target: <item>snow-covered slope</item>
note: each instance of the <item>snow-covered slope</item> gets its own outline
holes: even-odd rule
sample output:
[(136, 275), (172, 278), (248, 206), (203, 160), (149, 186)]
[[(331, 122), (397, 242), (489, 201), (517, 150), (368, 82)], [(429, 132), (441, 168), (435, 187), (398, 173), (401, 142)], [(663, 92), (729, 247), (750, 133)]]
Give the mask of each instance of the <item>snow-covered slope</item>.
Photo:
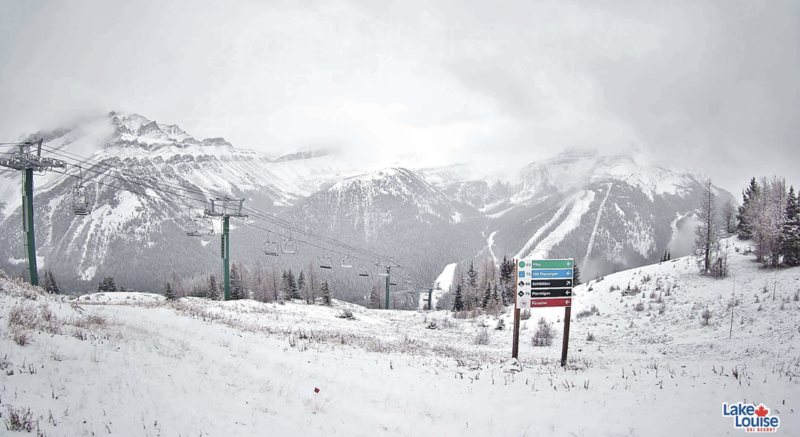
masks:
[[(342, 307), (336, 301), (333, 308), (295, 303), (276, 305), (247, 301), (225, 302), (185, 299), (169, 304), (132, 293), (108, 298), (95, 294), (71, 300), (43, 295), (0, 275), (0, 343), (5, 421), (11, 413), (30, 414), (31, 427), (49, 435), (263, 435), (266, 428), (271, 435), (503, 436), (514, 435), (617, 436), (738, 435), (731, 418), (721, 416), (721, 403), (763, 404), (781, 422), (777, 434), (792, 435), (800, 425), (799, 309), (797, 300), (800, 270), (763, 271), (743, 252), (744, 242), (732, 241), (730, 264), (731, 277), (721, 280), (699, 277), (693, 260), (684, 258), (614, 274), (575, 288), (567, 370), (559, 367), (563, 309), (537, 309), (522, 324), (519, 362), (510, 359), (513, 312), (500, 314), (508, 329), (496, 331), (497, 318), (485, 314), (472, 319), (455, 319), (450, 312), (375, 311), (349, 306), (355, 320), (339, 318)], [(551, 347), (532, 347), (531, 338), (541, 317), (556, 332)], [(627, 284), (644, 292), (623, 297)], [(707, 325), (701, 324), (704, 309), (712, 313)]]

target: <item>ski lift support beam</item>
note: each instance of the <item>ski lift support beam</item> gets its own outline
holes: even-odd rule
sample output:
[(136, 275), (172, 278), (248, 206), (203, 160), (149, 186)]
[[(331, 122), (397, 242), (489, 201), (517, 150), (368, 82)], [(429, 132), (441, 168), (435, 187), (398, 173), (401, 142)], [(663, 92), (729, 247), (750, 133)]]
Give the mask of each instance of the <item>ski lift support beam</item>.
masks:
[(230, 252), (229, 225), (230, 217), (243, 218), (249, 217), (241, 211), (245, 199), (235, 199), (224, 197), (217, 197), (210, 199), (210, 208), (206, 208), (205, 213), (206, 217), (215, 217), (222, 218), (221, 251), (224, 289), (224, 301), (230, 300)]
[[(48, 170), (55, 168), (66, 169), (66, 163), (60, 160), (41, 156), (42, 139), (35, 138), (14, 144), (19, 147), (19, 153), (14, 153), (8, 158), (0, 158), (0, 166), (14, 170), (22, 171), (22, 182), (23, 186), (22, 205), (23, 231), (25, 235), (24, 241), (26, 248), (27, 265), (29, 272), (29, 281), (31, 285), (38, 285), (38, 273), (36, 255), (34, 225), (33, 190), (33, 172), (43, 173)], [(35, 145), (35, 151), (31, 150)]]
[(382, 263), (377, 263), (375, 264), (377, 267), (385, 269), (385, 278), (386, 276), (385, 285), (385, 308), (383, 309), (389, 310), (390, 291), (390, 287), (391, 267), (398, 267), (402, 268), (402, 265), (394, 263), (394, 262), (391, 258), (389, 262), (384, 264)]

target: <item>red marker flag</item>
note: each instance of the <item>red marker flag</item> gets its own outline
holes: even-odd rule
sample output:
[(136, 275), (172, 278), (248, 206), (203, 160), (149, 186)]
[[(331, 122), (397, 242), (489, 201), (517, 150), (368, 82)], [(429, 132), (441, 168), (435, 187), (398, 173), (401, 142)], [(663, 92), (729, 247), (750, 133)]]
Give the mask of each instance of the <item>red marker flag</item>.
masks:
[(320, 390), (317, 388), (314, 389), (315, 393), (319, 393)]

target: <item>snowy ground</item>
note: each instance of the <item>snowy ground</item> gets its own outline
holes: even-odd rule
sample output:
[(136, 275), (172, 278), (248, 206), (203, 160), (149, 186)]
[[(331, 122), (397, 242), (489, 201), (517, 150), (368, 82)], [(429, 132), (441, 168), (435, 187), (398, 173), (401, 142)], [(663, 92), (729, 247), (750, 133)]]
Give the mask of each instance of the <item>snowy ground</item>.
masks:
[[(245, 301), (224, 303), (190, 299), (167, 304), (158, 296), (135, 293), (97, 294), (71, 300), (38, 295), (25, 286), (0, 278), (0, 398), (2, 421), (30, 410), (32, 420), (46, 436), (128, 435), (133, 436), (325, 436), (337, 434), (349, 436), (698, 436), (737, 435), (732, 419), (721, 417), (722, 402), (761, 402), (782, 420), (778, 435), (800, 435), (800, 303), (793, 299), (800, 289), (800, 270), (761, 271), (747, 254), (731, 253), (738, 305), (730, 306), (733, 277), (723, 280), (697, 277), (695, 264), (687, 258), (614, 274), (577, 288), (570, 340), (570, 364), (566, 370), (559, 367), (563, 309), (536, 309), (522, 327), (519, 364), (511, 361), (511, 310), (502, 315), (508, 329), (498, 332), (494, 315), (455, 320), (448, 311), (432, 313), (368, 310), (350, 305), (356, 320), (339, 319), (344, 303), (331, 308), (299, 304), (276, 305)], [(558, 334), (551, 347), (533, 347), (530, 341), (538, 316), (551, 319)], [(621, 296), (629, 283), (645, 290), (636, 296)], [(708, 326), (701, 326), (701, 313), (707, 307), (712, 313)], [(475, 344), (476, 336), (485, 330), (489, 344)], [(594, 305), (600, 314), (577, 316)], [(28, 336), (23, 347), (12, 338)]]

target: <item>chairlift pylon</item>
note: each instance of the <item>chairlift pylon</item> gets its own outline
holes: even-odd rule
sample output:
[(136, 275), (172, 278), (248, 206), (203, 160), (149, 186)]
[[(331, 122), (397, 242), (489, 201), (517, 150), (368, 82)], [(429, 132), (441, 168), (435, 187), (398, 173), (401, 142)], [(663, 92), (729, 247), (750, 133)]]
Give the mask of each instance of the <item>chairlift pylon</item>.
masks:
[(73, 188), (72, 197), (72, 208), (75, 215), (80, 216), (88, 215), (91, 211), (89, 206), (85, 187), (83, 185), (82, 174), (82, 170), (79, 166), (79, 177), (77, 185)]
[(267, 240), (264, 244), (263, 251), (265, 255), (272, 256), (280, 256), (280, 249), (278, 243), (270, 240), (270, 233), (268, 230)]

